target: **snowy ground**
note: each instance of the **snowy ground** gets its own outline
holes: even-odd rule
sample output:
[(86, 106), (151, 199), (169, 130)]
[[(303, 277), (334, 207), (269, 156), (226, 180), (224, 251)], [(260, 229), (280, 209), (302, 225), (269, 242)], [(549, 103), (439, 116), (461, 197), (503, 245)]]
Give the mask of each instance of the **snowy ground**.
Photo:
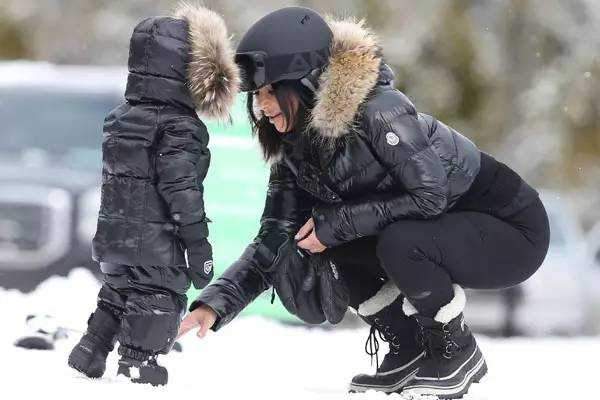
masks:
[[(30, 295), (0, 289), (0, 313), (3, 323), (0, 332), (0, 377), (2, 398), (9, 394), (23, 399), (52, 397), (87, 399), (133, 396), (143, 399), (187, 397), (201, 399), (348, 399), (402, 399), (397, 395), (388, 396), (378, 393), (348, 395), (345, 390), (350, 379), (356, 372), (371, 371), (368, 357), (363, 352), (367, 329), (352, 330), (344, 329), (329, 331), (318, 328), (291, 327), (256, 317), (240, 318), (217, 334), (211, 334), (202, 341), (191, 334), (182, 340), (183, 352), (170, 354), (161, 360), (170, 372), (169, 385), (162, 388), (131, 384), (115, 377), (117, 359), (115, 354), (110, 356), (107, 372), (102, 380), (88, 380), (66, 366), (67, 355), (80, 334), (58, 342), (55, 351), (22, 350), (13, 346), (14, 339), (23, 334), (25, 316), (30, 313), (45, 313), (55, 316), (63, 325), (82, 329), (95, 301), (98, 284), (89, 273), (83, 270), (76, 270), (67, 278), (51, 278)], [(502, 340), (480, 337), (479, 341), (487, 360), (490, 371), (481, 384), (474, 385), (466, 399), (478, 400), (559, 399), (597, 399), (598, 393), (589, 387), (597, 378), (600, 338), (513, 340)]]

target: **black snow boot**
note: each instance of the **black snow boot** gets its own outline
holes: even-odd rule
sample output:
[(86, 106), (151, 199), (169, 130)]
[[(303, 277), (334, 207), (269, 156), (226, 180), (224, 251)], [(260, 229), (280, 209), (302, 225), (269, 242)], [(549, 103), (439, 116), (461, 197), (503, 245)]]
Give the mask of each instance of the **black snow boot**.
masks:
[(464, 292), (460, 286), (454, 284), (454, 298), (449, 304), (441, 308), (433, 319), (418, 314), (411, 304), (405, 299), (404, 309), (407, 314), (413, 314), (419, 326), (420, 334), (420, 340), (426, 352), (426, 356), (421, 360), (418, 372), (412, 381), (404, 387), (403, 392), (420, 395), (435, 395), (442, 399), (451, 399), (460, 398), (467, 393), (472, 383), (478, 383), (487, 371), (487, 365), (471, 331), (464, 321), (463, 311), (466, 300)]
[(68, 365), (90, 378), (101, 378), (105, 371), (106, 361), (107, 356), (113, 349), (120, 326), (120, 322), (119, 318), (109, 311), (99, 307), (90, 315), (88, 322), (88, 327), (86, 332), (71, 352), (68, 359)]
[(118, 351), (121, 356), (118, 369), (117, 375), (122, 375), (130, 379), (134, 383), (139, 383), (150, 384), (155, 387), (168, 384), (168, 370), (164, 367), (157, 364), (157, 354), (153, 354), (129, 347), (120, 345)]
[[(413, 379), (418, 369), (419, 361), (424, 357), (424, 352), (416, 338), (418, 327), (414, 319), (406, 316), (402, 311), (403, 297), (397, 287), (388, 281), (377, 294), (360, 305), (358, 312), (362, 319), (371, 326), (370, 334), (365, 345), (365, 350), (372, 358), (375, 354), (377, 367), (375, 375), (361, 374), (354, 377), (350, 384), (349, 392), (364, 392), (368, 390), (374, 390), (389, 393), (398, 391)], [(381, 364), (378, 363), (378, 357), (379, 343), (377, 337), (389, 344), (389, 351), (385, 356)]]

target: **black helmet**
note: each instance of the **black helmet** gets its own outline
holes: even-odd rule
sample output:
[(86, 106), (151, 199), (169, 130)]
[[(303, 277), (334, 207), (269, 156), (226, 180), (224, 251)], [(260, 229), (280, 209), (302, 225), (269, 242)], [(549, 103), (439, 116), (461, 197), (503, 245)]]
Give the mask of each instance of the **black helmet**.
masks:
[(266, 15), (254, 24), (242, 38), (237, 48), (235, 60), (240, 67), (242, 74), (242, 91), (249, 91), (256, 90), (263, 86), (283, 80), (292, 79), (300, 79), (317, 69), (321, 69), (328, 63), (331, 42), (333, 34), (325, 20), (317, 13), (309, 8), (299, 7), (286, 7)]

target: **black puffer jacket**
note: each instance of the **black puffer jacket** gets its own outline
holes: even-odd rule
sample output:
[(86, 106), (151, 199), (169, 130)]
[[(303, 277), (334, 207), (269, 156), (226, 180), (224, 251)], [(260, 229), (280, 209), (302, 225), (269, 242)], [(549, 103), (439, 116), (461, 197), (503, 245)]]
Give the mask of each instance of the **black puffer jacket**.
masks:
[[(311, 117), (312, 131), (317, 137), (300, 136), (293, 145), (288, 139), (282, 141), (280, 159), (272, 167), (265, 209), (259, 234), (240, 259), (213, 284), (206, 288), (191, 309), (205, 303), (215, 310), (220, 318), (214, 329), (219, 329), (272, 283), (269, 268), (256, 253), (274, 251), (272, 238), (282, 231), (293, 235), (312, 213), (315, 221), (317, 238), (329, 248), (363, 236), (376, 235), (389, 224), (400, 219), (429, 219), (459, 209), (472, 209), (491, 213), (506, 214), (526, 205), (537, 197), (537, 193), (509, 168), (482, 152), (467, 138), (430, 116), (418, 113), (408, 98), (393, 87), (393, 72), (382, 62), (373, 36), (360, 25), (343, 21), (330, 23), (334, 35), (330, 63), (321, 76), (315, 105)], [(347, 36), (349, 25), (355, 32)], [(304, 149), (298, 155), (298, 145)]]
[(238, 80), (236, 67), (231, 58), (222, 56), (229, 47), (223, 21), (206, 9), (185, 6), (178, 11), (177, 18), (161, 17), (146, 19), (135, 28), (131, 39), (129, 59), (129, 73), (124, 102), (107, 116), (104, 123), (103, 160), (101, 203), (96, 234), (93, 241), (93, 256), (96, 261), (136, 266), (163, 266), (186, 265), (183, 251), (186, 245), (208, 236), (207, 219), (204, 209), (202, 182), (209, 168), (208, 132), (194, 109), (209, 116), (223, 118), (232, 102)]

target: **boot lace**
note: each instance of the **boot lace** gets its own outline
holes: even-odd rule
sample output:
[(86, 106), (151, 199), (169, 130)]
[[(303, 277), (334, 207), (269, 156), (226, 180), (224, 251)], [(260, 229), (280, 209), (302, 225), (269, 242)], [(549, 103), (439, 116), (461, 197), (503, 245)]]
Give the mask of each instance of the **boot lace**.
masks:
[(417, 332), (417, 342), (420, 343), (430, 357), (440, 360), (440, 356), (446, 359), (451, 359), (460, 351), (460, 347), (452, 338), (451, 332), (448, 324), (445, 324), (440, 327), (425, 327), (419, 324), (419, 329)]
[[(436, 365), (440, 365), (440, 362), (444, 360), (450, 360), (461, 350), (460, 346), (452, 339), (450, 328), (447, 323), (441, 326), (425, 327), (419, 324), (419, 330), (417, 330), (416, 337), (417, 341), (426, 352), (426, 356), (434, 360)], [(438, 368), (437, 374), (440, 378), (440, 372)]]
[(380, 340), (388, 343), (390, 352), (394, 354), (398, 354), (401, 346), (396, 342), (397, 336), (392, 333), (389, 326), (380, 323), (379, 319), (375, 318), (374, 322), (371, 326), (369, 334), (365, 343), (365, 353), (371, 357), (371, 365), (373, 365), (373, 357), (375, 357), (376, 363), (376, 370), (379, 371), (379, 364), (378, 355), (380, 346), (379, 341)]

